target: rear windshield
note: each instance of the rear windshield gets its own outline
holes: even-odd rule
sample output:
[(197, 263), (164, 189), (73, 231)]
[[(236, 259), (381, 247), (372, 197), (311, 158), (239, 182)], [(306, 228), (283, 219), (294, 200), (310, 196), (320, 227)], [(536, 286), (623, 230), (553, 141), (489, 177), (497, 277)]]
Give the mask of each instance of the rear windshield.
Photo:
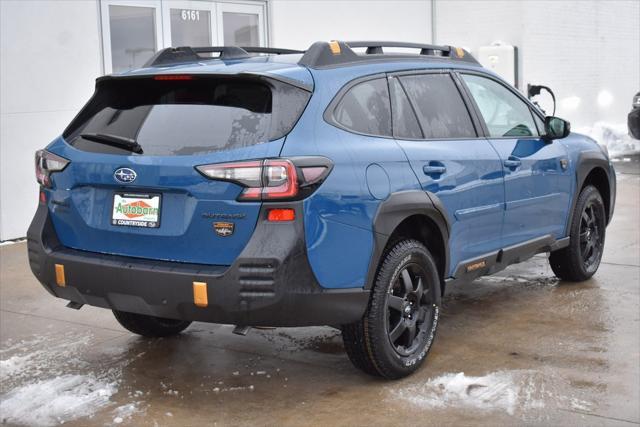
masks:
[(278, 81), (241, 78), (200, 78), (196, 76), (189, 80), (156, 80), (151, 78), (114, 79), (100, 82), (94, 96), (63, 134), (68, 143), (81, 150), (117, 154), (168, 155), (192, 155), (241, 148), (281, 138), (291, 130), (306, 106), (310, 93), (297, 87)]

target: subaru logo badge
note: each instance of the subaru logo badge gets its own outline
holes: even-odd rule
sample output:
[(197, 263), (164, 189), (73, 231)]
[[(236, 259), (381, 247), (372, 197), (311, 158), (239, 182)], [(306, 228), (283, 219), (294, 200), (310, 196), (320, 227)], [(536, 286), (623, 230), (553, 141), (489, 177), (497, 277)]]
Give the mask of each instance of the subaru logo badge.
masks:
[(123, 183), (130, 183), (134, 181), (136, 179), (137, 175), (135, 171), (129, 168), (118, 168), (114, 173), (114, 177), (116, 181)]

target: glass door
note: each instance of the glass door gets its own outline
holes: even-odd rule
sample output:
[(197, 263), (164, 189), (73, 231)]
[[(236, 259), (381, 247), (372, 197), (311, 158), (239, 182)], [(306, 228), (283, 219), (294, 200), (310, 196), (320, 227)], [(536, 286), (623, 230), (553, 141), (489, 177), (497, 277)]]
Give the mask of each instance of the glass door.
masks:
[(249, 2), (235, 3), (228, 1), (180, 0), (100, 0), (101, 10), (102, 37), (105, 74), (116, 73), (142, 67), (155, 52), (165, 47), (234, 45), (239, 46), (267, 46), (266, 2)]
[(231, 3), (218, 3), (218, 35), (219, 39), (224, 45), (247, 46), (266, 46), (266, 34), (264, 20), (264, 6), (260, 5), (237, 4)]
[(216, 4), (211, 2), (198, 1), (166, 0), (163, 3), (163, 20), (164, 36), (168, 46), (176, 47), (185, 46), (197, 47), (217, 45), (218, 34), (215, 29), (216, 19)]
[(120, 72), (141, 67), (163, 44), (160, 22), (160, 1), (128, 1), (108, 0), (101, 3), (101, 13), (103, 33), (103, 44), (105, 73)]

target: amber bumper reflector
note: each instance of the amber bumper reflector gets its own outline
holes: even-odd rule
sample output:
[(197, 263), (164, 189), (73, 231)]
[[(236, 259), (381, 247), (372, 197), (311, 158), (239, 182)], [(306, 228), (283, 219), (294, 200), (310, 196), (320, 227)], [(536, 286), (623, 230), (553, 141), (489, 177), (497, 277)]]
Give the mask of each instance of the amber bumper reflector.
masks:
[(66, 285), (65, 273), (64, 269), (64, 265), (60, 264), (55, 264), (55, 266), (56, 284), (61, 287), (65, 287)]
[(207, 307), (208, 305), (207, 287), (207, 283), (203, 282), (193, 282), (194, 304), (199, 307)]

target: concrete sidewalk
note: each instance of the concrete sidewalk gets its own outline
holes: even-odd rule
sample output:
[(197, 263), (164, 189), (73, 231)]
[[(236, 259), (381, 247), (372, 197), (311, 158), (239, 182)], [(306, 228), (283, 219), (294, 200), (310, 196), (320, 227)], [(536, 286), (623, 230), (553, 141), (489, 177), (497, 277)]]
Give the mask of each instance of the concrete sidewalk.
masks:
[(350, 365), (337, 330), (328, 328), (252, 330), (245, 338), (231, 334), (232, 327), (197, 323), (177, 338), (149, 340), (134, 336), (121, 329), (109, 311), (86, 306), (80, 311), (66, 309), (64, 301), (53, 298), (39, 285), (29, 270), (24, 242), (0, 247), (0, 418), (5, 424), (126, 425), (431, 425), (640, 425), (640, 175), (619, 175), (616, 213), (608, 232), (604, 261), (594, 279), (578, 284), (557, 282), (544, 256), (447, 292), (438, 336), (426, 364), (414, 377), (390, 383), (365, 376)]

